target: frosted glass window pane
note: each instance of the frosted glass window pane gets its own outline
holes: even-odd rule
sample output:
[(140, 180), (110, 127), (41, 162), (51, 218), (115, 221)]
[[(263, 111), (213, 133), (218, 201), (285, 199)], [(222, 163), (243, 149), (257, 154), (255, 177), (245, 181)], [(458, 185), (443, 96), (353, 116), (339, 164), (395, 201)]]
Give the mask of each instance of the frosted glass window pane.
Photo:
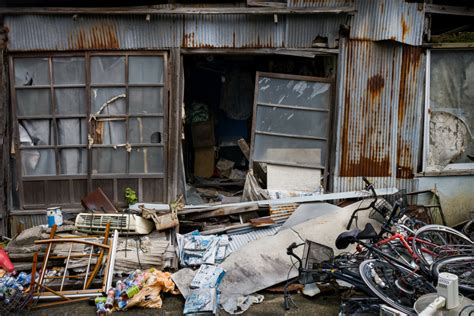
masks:
[(163, 98), (162, 93), (163, 89), (158, 87), (138, 88), (134, 88), (130, 87), (129, 90), (130, 97), (129, 112), (132, 114), (159, 114), (163, 113)]
[(151, 84), (163, 83), (163, 58), (155, 56), (129, 56), (129, 83), (134, 84), (140, 84), (144, 83)]
[(49, 145), (54, 145), (53, 130), (51, 120), (21, 120), (19, 123), (20, 137), (20, 141), (21, 145), (26, 146)]
[(74, 149), (64, 149), (60, 150), (61, 174), (87, 174), (87, 150), (83, 149), (78, 149), (72, 148)]
[(283, 108), (262, 106), (258, 106), (257, 111), (257, 125), (256, 127), (258, 131), (279, 133), (295, 135), (311, 136), (325, 138), (327, 137), (328, 130), (329, 114), (328, 112), (323, 112), (301, 111)]
[(99, 56), (91, 57), (91, 80), (92, 84), (120, 84), (125, 83), (125, 57), (121, 56)]
[(110, 148), (94, 148), (92, 151), (92, 173), (97, 174), (118, 173), (122, 174), (126, 173), (126, 150), (123, 148), (116, 148), (118, 149)]
[(163, 147), (134, 147), (130, 155), (130, 173), (162, 173), (164, 164), (163, 159)]
[[(92, 106), (92, 113), (100, 115), (111, 115), (126, 114), (126, 107), (125, 88), (96, 88), (91, 90)], [(103, 105), (108, 102), (108, 104), (102, 108)], [(99, 111), (100, 109), (100, 113), (96, 113)]]
[(314, 108), (327, 109), (330, 107), (331, 95), (330, 83), (324, 83), (298, 80), (280, 79), (265, 77), (260, 77), (258, 84), (259, 89), (258, 94), (258, 102), (286, 105), (291, 105)]
[(433, 50), (431, 54), (430, 75), (430, 120), (428, 166), (427, 171), (440, 171), (450, 164), (468, 164), (472, 165), (458, 165), (458, 168), (469, 169), (473, 165), (474, 145), (474, 51), (462, 50), (457, 51), (443, 50)]
[(162, 143), (162, 139), (163, 123), (162, 118), (129, 118), (129, 143)]
[(55, 84), (85, 84), (85, 63), (84, 58), (80, 57), (58, 57), (52, 59), (53, 67), (53, 80)]
[(65, 145), (86, 144), (87, 140), (87, 125), (85, 119), (58, 119), (59, 145)]
[[(255, 137), (254, 153), (253, 158), (259, 161), (275, 161), (283, 163), (291, 163), (295, 161), (307, 161), (315, 166), (325, 165), (326, 149), (326, 143), (325, 141), (291, 138), (256, 134)], [(320, 152), (316, 156), (320, 156), (321, 162), (317, 161), (319, 157), (308, 161), (306, 157), (298, 157), (292, 149), (314, 149)], [(289, 149), (291, 152), (288, 159), (278, 159), (275, 157), (283, 157), (285, 149)], [(301, 155), (306, 155), (303, 150)]]
[(15, 84), (17, 86), (28, 86), (45, 85), (49, 85), (49, 73), (48, 58), (14, 58)]
[(56, 109), (58, 114), (66, 115), (73, 114), (86, 114), (85, 97), (85, 90), (81, 88), (75, 88), (71, 89), (67, 88), (55, 88), (55, 99)]
[(16, 90), (17, 102), (17, 115), (20, 116), (49, 115), (53, 114), (52, 113), (52, 108), (50, 96), (50, 91), (47, 89), (30, 89), (26, 90)]
[(21, 155), (22, 171), (23, 175), (56, 175), (55, 164), (55, 155), (54, 150), (48, 149), (23, 149), (21, 151)]

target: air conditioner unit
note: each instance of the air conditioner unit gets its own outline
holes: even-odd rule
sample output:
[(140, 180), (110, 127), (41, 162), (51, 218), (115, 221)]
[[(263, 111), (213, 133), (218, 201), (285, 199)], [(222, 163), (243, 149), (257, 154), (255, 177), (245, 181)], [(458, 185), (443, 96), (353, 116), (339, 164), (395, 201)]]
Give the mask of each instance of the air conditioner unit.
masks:
[(143, 235), (148, 234), (154, 229), (154, 223), (135, 214), (109, 214), (111, 213), (103, 214), (81, 213), (77, 215), (75, 223), (77, 230), (90, 233), (104, 233), (107, 223), (110, 223), (110, 231), (117, 230), (122, 234), (138, 234)]

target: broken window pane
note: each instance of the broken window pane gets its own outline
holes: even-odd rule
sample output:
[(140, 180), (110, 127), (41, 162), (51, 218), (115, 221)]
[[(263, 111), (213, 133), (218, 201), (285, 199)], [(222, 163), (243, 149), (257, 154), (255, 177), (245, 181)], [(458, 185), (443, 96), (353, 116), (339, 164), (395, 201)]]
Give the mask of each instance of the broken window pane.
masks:
[(58, 119), (59, 145), (65, 145), (86, 144), (87, 140), (87, 133), (88, 133), (86, 121), (85, 119)]
[(133, 147), (130, 156), (130, 173), (162, 173), (164, 164), (163, 159), (163, 147)]
[(85, 84), (85, 63), (84, 58), (80, 57), (56, 57), (52, 59), (53, 67), (53, 78), (54, 84)]
[(134, 84), (156, 84), (163, 83), (163, 58), (155, 56), (129, 56), (129, 83)]
[(25, 146), (54, 145), (53, 130), (51, 120), (22, 120), (19, 122), (20, 126), (20, 141), (21, 145)]
[(85, 89), (79, 88), (55, 88), (55, 98), (56, 110), (58, 114), (63, 115), (82, 114), (86, 114), (85, 103)]
[(449, 163), (472, 163), (474, 159), (474, 142), (473, 138), (474, 128), (474, 51), (431, 51), (430, 78), (430, 135), (429, 140), (428, 171), (432, 170), (437, 171), (444, 169)]
[(305, 165), (317, 167), (325, 165), (326, 147), (326, 142), (317, 140), (282, 137), (256, 134), (255, 137), (254, 152), (253, 159), (260, 161), (277, 162), (298, 165)]
[(95, 88), (91, 90), (92, 106), (92, 113), (95, 115), (118, 115), (126, 113), (126, 107), (125, 88)]
[(161, 143), (162, 141), (163, 122), (162, 118), (129, 118), (129, 143)]
[(159, 114), (163, 113), (163, 105), (162, 88), (152, 87), (136, 88), (138, 87), (130, 87), (129, 90), (130, 97), (129, 100), (129, 114)]
[(268, 103), (280, 105), (297, 105), (301, 107), (308, 107), (328, 110), (331, 103), (331, 94), (330, 83), (316, 82), (300, 80), (280, 79), (265, 77), (260, 77), (258, 84), (259, 89), (258, 94), (258, 103)]
[(15, 74), (15, 86), (25, 86), (48, 85), (50, 84), (49, 75), (48, 58), (15, 58), (14, 62)]
[(56, 174), (55, 163), (55, 155), (54, 150), (50, 149), (22, 149), (21, 152), (22, 172), (24, 176), (35, 175), (52, 175)]
[(52, 109), (51, 102), (50, 93), (49, 89), (26, 89), (24, 90), (16, 90), (17, 102), (17, 115), (20, 116), (48, 115), (52, 115)]
[(126, 159), (127, 157), (125, 148), (116, 148), (118, 149), (110, 148), (93, 148), (92, 153), (92, 173), (95, 174), (118, 173), (122, 174), (126, 173)]
[(258, 131), (307, 136), (326, 138), (327, 136), (329, 124), (329, 112), (300, 111), (291, 109), (262, 106), (258, 106), (257, 111), (257, 116), (259, 119), (256, 127)]
[(87, 149), (71, 148), (73, 149), (61, 149), (59, 153), (60, 157), (61, 169), (61, 174), (69, 174), (73, 175), (78, 174), (87, 174)]
[(102, 56), (100, 57), (96, 56), (91, 58), (91, 80), (92, 84), (120, 84), (125, 83), (125, 57), (121, 56)]
[(94, 134), (95, 135), (94, 142), (96, 144), (100, 144), (121, 145), (126, 143), (126, 123), (125, 119), (118, 120), (100, 119), (95, 123), (95, 127)]

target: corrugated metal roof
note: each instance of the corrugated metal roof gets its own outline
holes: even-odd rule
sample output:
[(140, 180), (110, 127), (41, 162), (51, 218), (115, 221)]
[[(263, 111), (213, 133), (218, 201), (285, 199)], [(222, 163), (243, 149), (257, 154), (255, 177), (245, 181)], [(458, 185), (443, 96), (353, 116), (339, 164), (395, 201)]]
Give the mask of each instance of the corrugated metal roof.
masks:
[(350, 6), (354, 4), (354, 0), (288, 0), (288, 7), (295, 8), (334, 8)]
[(287, 16), (278, 16), (277, 24), (272, 15), (258, 15), (226, 14), (222, 15), (152, 15), (150, 22), (141, 16), (80, 16), (74, 19), (70, 16), (22, 15), (5, 17), (4, 23), (8, 30), (8, 50), (13, 51), (76, 50), (107, 49), (162, 49), (176, 47), (201, 48), (309, 48), (317, 35), (334, 39), (338, 37), (339, 25), (345, 21), (346, 14), (329, 16), (323, 15), (316, 17), (311, 15)]
[(336, 168), (334, 184), (335, 191), (347, 191), (360, 189), (363, 185), (360, 176), (366, 176), (376, 183), (377, 187), (393, 186), (399, 184), (406, 188), (412, 184), (410, 180), (416, 171), (419, 148), (419, 139), (421, 124), (420, 117), (423, 100), (424, 70), (424, 56), (420, 48), (392, 43), (348, 40), (342, 42), (338, 75), (340, 87), (338, 94), (338, 140), (336, 151)]
[(350, 38), (376, 41), (383, 40), (392, 40), (412, 45), (421, 45), (422, 43), (425, 15), (423, 4), (413, 3), (408, 3), (403, 0), (391, 0), (387, 1), (373, 0), (357, 0), (355, 3), (357, 12), (354, 16), (351, 25)]
[(233, 234), (229, 235), (229, 239), (230, 239), (229, 243), (228, 248), (233, 252), (244, 246), (251, 241), (259, 239), (263, 237), (273, 235), (277, 233), (282, 225), (275, 225), (270, 227), (264, 228), (252, 228), (252, 231), (245, 233)]

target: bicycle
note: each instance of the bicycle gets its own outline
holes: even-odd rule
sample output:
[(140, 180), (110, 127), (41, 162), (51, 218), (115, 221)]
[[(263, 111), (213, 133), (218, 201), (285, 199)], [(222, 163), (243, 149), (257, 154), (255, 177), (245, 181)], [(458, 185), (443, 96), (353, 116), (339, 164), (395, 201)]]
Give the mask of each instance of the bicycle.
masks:
[[(284, 295), (285, 309), (290, 310), (290, 296), (288, 292), (288, 286), (298, 280), (301, 284), (308, 284), (317, 282), (324, 283), (332, 283), (337, 280), (341, 280), (350, 284), (354, 287), (370, 295), (374, 295), (358, 275), (358, 268), (360, 261), (355, 256), (344, 254), (334, 257), (334, 252), (332, 248), (320, 244), (309, 240), (299, 244), (293, 243), (287, 248), (287, 254), (296, 259), (298, 266), (298, 276), (292, 280), (288, 280), (284, 288)], [(304, 245), (303, 254), (301, 258), (293, 251)]]

